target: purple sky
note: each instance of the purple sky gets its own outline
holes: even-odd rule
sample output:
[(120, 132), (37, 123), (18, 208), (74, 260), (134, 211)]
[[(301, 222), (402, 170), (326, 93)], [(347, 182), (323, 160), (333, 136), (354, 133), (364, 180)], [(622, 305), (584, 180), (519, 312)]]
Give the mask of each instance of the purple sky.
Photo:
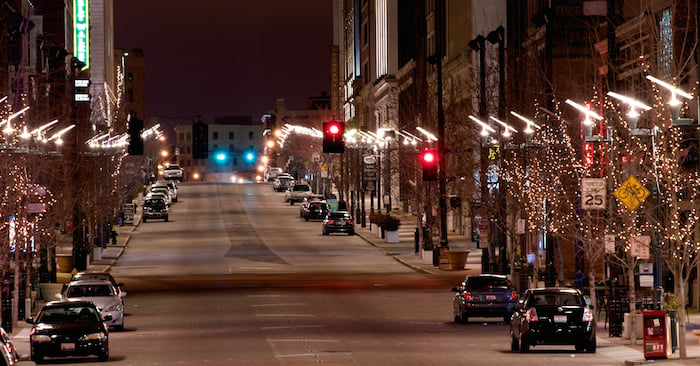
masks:
[(191, 1), (179, 0), (115, 0), (114, 5), (115, 48), (142, 48), (146, 59), (146, 105), (148, 115), (166, 118), (188, 118), (200, 114), (210, 123), (215, 115), (250, 115), (256, 121), (265, 113), (273, 109), (277, 98), (285, 98), (289, 109), (305, 109), (308, 96), (317, 96), (330, 88), (329, 67), (329, 51), (332, 40), (332, 2), (328, 0), (212, 0)]

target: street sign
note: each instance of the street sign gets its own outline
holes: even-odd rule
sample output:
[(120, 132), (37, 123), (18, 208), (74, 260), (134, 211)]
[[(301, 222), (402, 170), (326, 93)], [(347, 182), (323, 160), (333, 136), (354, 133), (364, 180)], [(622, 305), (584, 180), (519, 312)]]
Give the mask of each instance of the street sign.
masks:
[(614, 193), (614, 196), (624, 204), (632, 211), (636, 210), (639, 206), (650, 194), (649, 190), (645, 187), (634, 177), (630, 176)]
[(124, 224), (133, 224), (134, 222), (135, 205), (132, 203), (125, 203), (122, 208), (124, 215)]
[(649, 245), (651, 241), (651, 237), (647, 235), (643, 235), (635, 238), (631, 238), (631, 252), (632, 256), (641, 259), (645, 259), (645, 260), (650, 258)]
[(599, 178), (581, 178), (581, 207), (585, 210), (601, 210), (606, 208), (606, 184), (605, 179)]
[(610, 254), (615, 253), (615, 236), (613, 235), (605, 235), (604, 242), (605, 249), (605, 253)]
[(363, 185), (366, 191), (372, 191), (376, 190), (376, 184), (378, 172), (377, 167), (377, 157), (374, 155), (364, 155), (363, 158), (364, 167), (363, 172)]

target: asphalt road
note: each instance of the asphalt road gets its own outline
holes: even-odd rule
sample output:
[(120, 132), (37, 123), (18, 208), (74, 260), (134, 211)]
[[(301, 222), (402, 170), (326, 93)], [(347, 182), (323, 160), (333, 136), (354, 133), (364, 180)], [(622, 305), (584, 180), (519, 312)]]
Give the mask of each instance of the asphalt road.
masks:
[[(621, 363), (601, 354), (575, 354), (572, 347), (536, 348), (533, 353), (525, 355), (510, 352), (508, 327), (496, 319), (477, 319), (477, 323), (462, 325), (452, 322), (451, 284), (442, 283), (410, 269), (355, 236), (339, 235), (321, 236), (321, 222), (307, 222), (300, 218), (298, 205), (290, 206), (267, 184), (231, 185), (181, 184), (178, 203), (173, 204), (169, 222), (150, 221), (136, 228), (126, 251), (112, 271), (117, 280), (125, 283), (127, 313), (124, 332), (110, 332), (111, 364), (120, 365), (307, 365), (311, 364), (344, 365), (491, 365), (495, 364), (528, 365), (543, 362), (554, 364), (617, 365)], [(84, 364), (76, 359), (60, 364)]]

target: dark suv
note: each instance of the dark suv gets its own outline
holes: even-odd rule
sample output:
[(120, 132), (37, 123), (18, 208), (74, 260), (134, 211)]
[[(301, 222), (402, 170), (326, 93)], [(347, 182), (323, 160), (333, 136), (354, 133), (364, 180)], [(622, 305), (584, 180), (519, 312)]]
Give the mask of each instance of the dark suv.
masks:
[(469, 317), (498, 317), (504, 320), (505, 323), (509, 322), (515, 306), (517, 298), (517, 291), (509, 280), (504, 275), (486, 274), (481, 275), (467, 276), (460, 286), (452, 289), (456, 293), (453, 300), (454, 318), (455, 322), (460, 323), (464, 323), (468, 322)]
[(154, 197), (152, 198), (148, 198), (144, 201), (143, 210), (143, 222), (146, 223), (150, 219), (163, 219), (166, 223), (168, 220), (168, 215), (169, 211), (165, 200), (161, 198)]
[(574, 345), (577, 351), (596, 352), (596, 328), (592, 306), (588, 305), (586, 299), (579, 290), (568, 288), (538, 288), (525, 291), (519, 301), (511, 321), (511, 347), (512, 351), (528, 352), (530, 347), (543, 344), (552, 345)]

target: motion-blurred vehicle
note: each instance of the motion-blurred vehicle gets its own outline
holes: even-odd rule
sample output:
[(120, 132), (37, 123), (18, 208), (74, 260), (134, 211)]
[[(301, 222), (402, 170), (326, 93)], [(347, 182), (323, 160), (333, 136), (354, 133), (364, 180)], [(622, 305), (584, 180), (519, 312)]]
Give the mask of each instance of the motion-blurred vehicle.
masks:
[(354, 225), (352, 216), (349, 212), (345, 211), (331, 211), (325, 217), (323, 222), (322, 235), (328, 235), (331, 233), (346, 233), (349, 235), (354, 235)]
[(19, 355), (15, 347), (6, 331), (2, 328), (0, 328), (0, 364), (4, 366), (13, 366), (19, 362)]
[(148, 220), (157, 219), (162, 219), (167, 223), (169, 211), (165, 199), (159, 196), (157, 197), (146, 197), (143, 206), (143, 212), (142, 219), (145, 224)]
[(168, 164), (164, 166), (162, 174), (164, 179), (179, 180), (177, 181), (182, 182), (183, 178), (183, 171), (179, 166), (178, 164)]
[(456, 293), (453, 300), (454, 321), (457, 323), (467, 323), (470, 317), (498, 317), (507, 323), (510, 321), (518, 296), (518, 292), (509, 280), (504, 275), (488, 274), (483, 274), (479, 275), (468, 275), (459, 286), (451, 290)]
[(301, 202), (307, 197), (313, 193), (309, 184), (303, 183), (296, 183), (290, 187), (285, 193), (285, 202), (289, 202), (292, 206), (295, 202)]
[(123, 329), (124, 325), (124, 310), (122, 298), (126, 296), (126, 292), (120, 291), (108, 281), (95, 280), (95, 281), (80, 280), (68, 283), (65, 289), (60, 296), (62, 300), (74, 301), (75, 300), (89, 301), (94, 303), (103, 318), (110, 316), (112, 320), (107, 321), (106, 324), (117, 329)]
[(25, 320), (33, 326), (30, 332), (30, 359), (36, 363), (42, 363), (45, 357), (90, 356), (95, 354), (101, 362), (109, 360), (108, 329), (105, 322), (111, 320), (111, 316), (102, 317), (94, 304), (89, 301), (52, 301), (44, 305), (37, 314), (36, 318), (30, 317)]
[(300, 205), (300, 216), (304, 218), (307, 221), (311, 219), (324, 219), (328, 215), (329, 209), (328, 204), (323, 200), (315, 200), (311, 201), (306, 201)]
[(596, 326), (593, 309), (587, 302), (583, 294), (577, 289), (556, 287), (558, 288), (541, 288), (525, 290), (517, 305), (511, 321), (511, 351), (529, 352), (530, 347), (537, 345), (574, 345), (577, 352), (585, 351), (589, 353), (596, 353)]

